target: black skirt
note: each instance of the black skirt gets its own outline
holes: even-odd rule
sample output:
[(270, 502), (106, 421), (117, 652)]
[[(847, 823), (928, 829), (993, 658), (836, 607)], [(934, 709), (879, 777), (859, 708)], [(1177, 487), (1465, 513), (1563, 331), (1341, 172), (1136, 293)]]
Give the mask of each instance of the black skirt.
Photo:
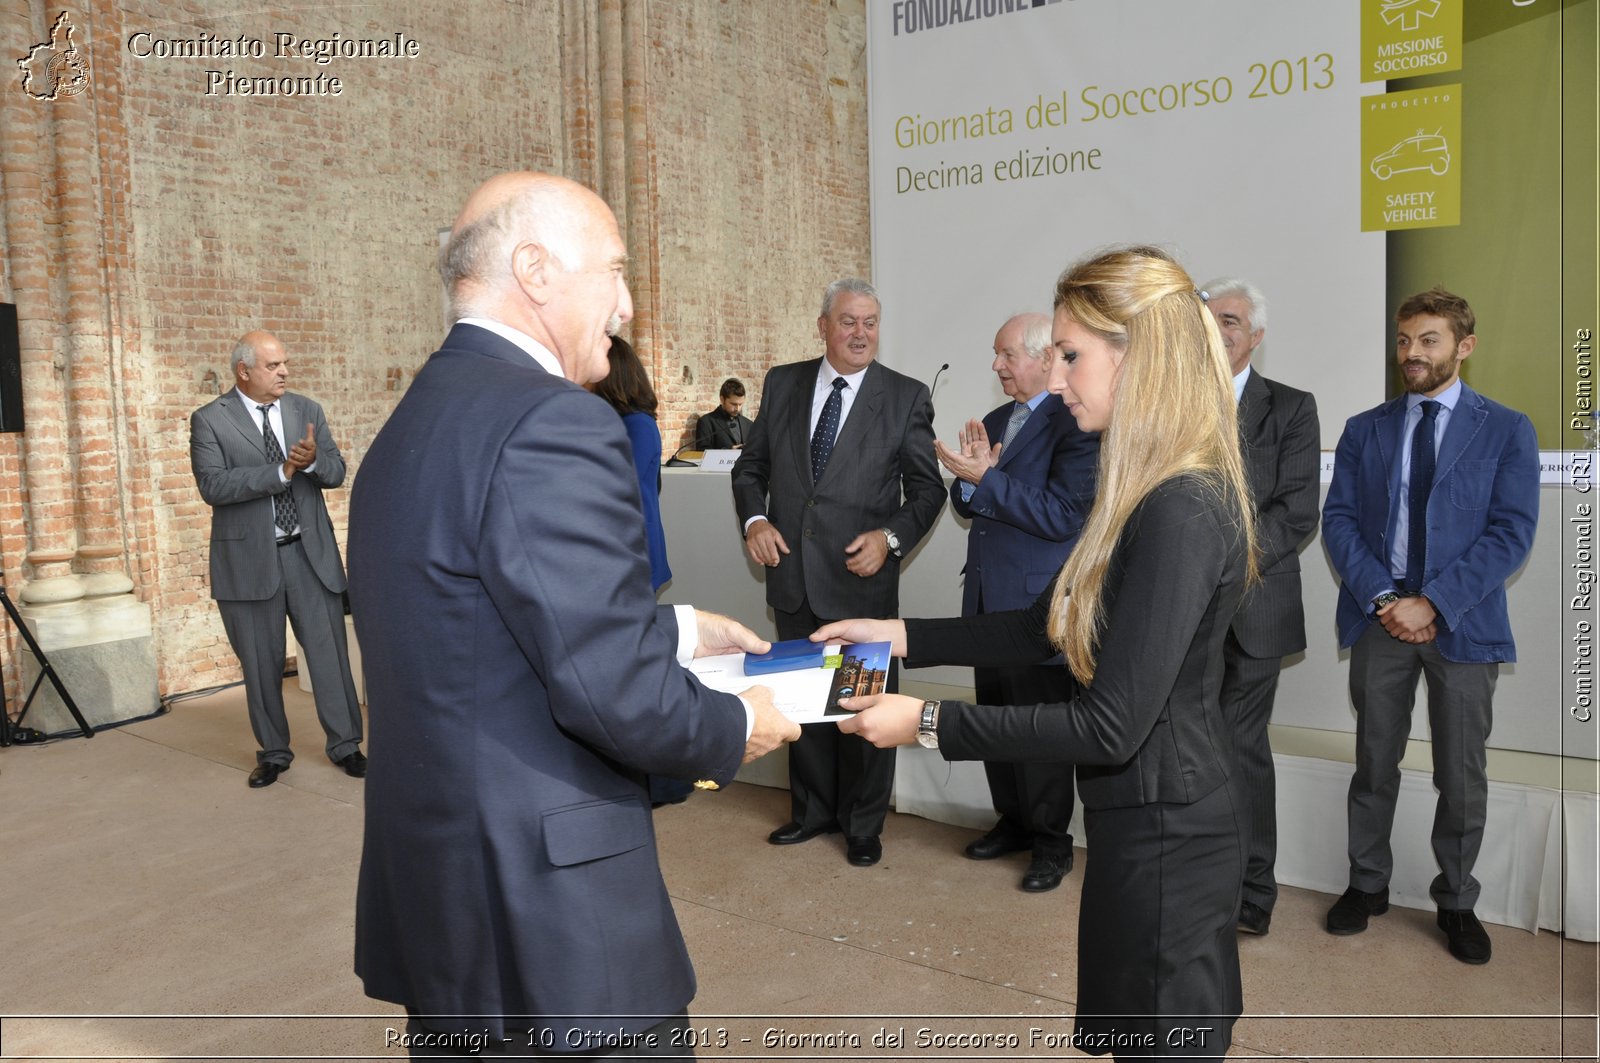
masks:
[(1230, 781), (1192, 804), (1151, 804), (1138, 807), (1085, 811), (1088, 854), (1079, 913), (1077, 1047), (1092, 1054), (1221, 1058), (1229, 1048), (1233, 1023), (1243, 1011), (1236, 924), (1246, 860)]

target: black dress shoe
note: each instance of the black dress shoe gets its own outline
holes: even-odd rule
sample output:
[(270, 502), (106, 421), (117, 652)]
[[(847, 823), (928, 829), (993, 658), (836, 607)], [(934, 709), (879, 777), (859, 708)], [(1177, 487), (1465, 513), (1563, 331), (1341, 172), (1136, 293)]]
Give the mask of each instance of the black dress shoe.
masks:
[(1446, 933), (1449, 952), (1463, 963), (1478, 965), (1487, 963), (1491, 957), (1491, 942), (1486, 930), (1471, 909), (1439, 909), (1436, 924)]
[(368, 760), (364, 754), (357, 749), (334, 763), (348, 775), (355, 778), (362, 778), (366, 777)]
[(1346, 936), (1367, 930), (1369, 916), (1384, 914), (1389, 908), (1387, 887), (1375, 893), (1369, 893), (1350, 887), (1346, 891), (1329, 911), (1326, 918), (1326, 929), (1331, 935)]
[(1239, 932), (1262, 936), (1268, 935), (1271, 919), (1271, 912), (1252, 902), (1247, 900), (1242, 902), (1237, 918), (1237, 928)]
[(837, 833), (839, 829), (836, 824), (806, 829), (798, 821), (791, 821), (769, 833), (767, 841), (774, 845), (788, 845), (801, 843), (823, 834)]
[(850, 864), (863, 867), (877, 864), (882, 857), (882, 846), (878, 836), (847, 836), (847, 859)]
[(997, 827), (967, 845), (964, 850), (964, 854), (967, 858), (975, 860), (993, 860), (1012, 852), (1027, 850), (1032, 848), (1032, 839), (1003, 832)]
[(276, 782), (281, 772), (289, 770), (290, 765), (270, 762), (261, 762), (251, 773), (248, 780), (248, 787), (253, 788), (262, 788), (271, 785)]
[(1073, 866), (1073, 855), (1069, 852), (1063, 857), (1043, 856), (1035, 853), (1020, 883), (1020, 889), (1030, 892), (1045, 892), (1053, 890), (1059, 886), (1065, 874), (1071, 871)]

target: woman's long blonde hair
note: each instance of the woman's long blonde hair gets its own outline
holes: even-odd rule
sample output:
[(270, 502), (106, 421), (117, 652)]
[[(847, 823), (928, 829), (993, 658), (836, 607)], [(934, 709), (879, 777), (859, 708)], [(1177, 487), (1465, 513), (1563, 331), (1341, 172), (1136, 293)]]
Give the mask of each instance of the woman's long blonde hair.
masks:
[(1078, 542), (1065, 563), (1052, 600), (1049, 632), (1078, 681), (1088, 684), (1094, 676), (1105, 612), (1104, 583), (1109, 562), (1129, 517), (1145, 497), (1161, 483), (1181, 474), (1195, 475), (1239, 525), (1247, 547), (1249, 583), (1257, 579), (1253, 507), (1240, 451), (1232, 376), (1218, 328), (1187, 272), (1160, 248), (1137, 246), (1101, 252), (1065, 271), (1057, 283), (1054, 307), (1122, 352), (1110, 422), (1102, 434), (1097, 495)]

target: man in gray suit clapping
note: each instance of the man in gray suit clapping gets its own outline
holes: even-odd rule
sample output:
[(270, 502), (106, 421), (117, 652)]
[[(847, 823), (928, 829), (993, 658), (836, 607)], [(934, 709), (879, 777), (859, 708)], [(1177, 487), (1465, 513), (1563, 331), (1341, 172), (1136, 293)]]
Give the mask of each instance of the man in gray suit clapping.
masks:
[(293, 624), (311, 680), (329, 758), (349, 775), (362, 779), (366, 773), (361, 713), (348, 660), (343, 602), (346, 578), (322, 492), (341, 485), (346, 467), (318, 403), (287, 391), (287, 361), (282, 343), (268, 331), (251, 331), (238, 342), (230, 359), (236, 386), (191, 415), (191, 464), (201, 495), (214, 510), (210, 548), (210, 584), (230, 642), (242, 665), (250, 722), (259, 748), (249, 787), (269, 787), (293, 760), (282, 697), (286, 614)]

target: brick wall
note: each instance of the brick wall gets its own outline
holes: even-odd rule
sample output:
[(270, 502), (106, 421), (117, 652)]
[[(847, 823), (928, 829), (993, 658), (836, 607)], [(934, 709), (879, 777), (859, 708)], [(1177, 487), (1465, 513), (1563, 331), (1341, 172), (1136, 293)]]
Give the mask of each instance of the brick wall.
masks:
[[(728, 375), (744, 376), (755, 401), (767, 365), (817, 353), (816, 299), (831, 278), (868, 269), (863, 0), (836, 3), (600, 0), (263, 8), (229, 3), (89, 0), (68, 10), (92, 59), (92, 88), (71, 100), (20, 103), (19, 77), (8, 78), (0, 108), (6, 227), (0, 294), (23, 312), (29, 431), (19, 444), (0, 437), (0, 551), (9, 585), (38, 574), (22, 563), (27, 552), (121, 535), (125, 570), (154, 611), (164, 694), (238, 678), (206, 581), (209, 515), (188, 470), (187, 415), (230, 383), (226, 356), (238, 335), (255, 326), (275, 331), (289, 351), (292, 388), (322, 402), (353, 474), (378, 427), (442, 334), (442, 303), (432, 263), (438, 239), (469, 190), (492, 172), (521, 168), (559, 171), (599, 186), (625, 216), (643, 314), (634, 338), (655, 373), (668, 452)], [(279, 30), (311, 38), (408, 36), (420, 44), (417, 60), (136, 57), (126, 45), (134, 33), (164, 40), (262, 38), (270, 51)], [(208, 68), (248, 77), (339, 77), (340, 96), (206, 96)], [(0, 7), (0, 52), (23, 55), (58, 9), (7, 0)], [(327, 499), (342, 539), (348, 491)]]

